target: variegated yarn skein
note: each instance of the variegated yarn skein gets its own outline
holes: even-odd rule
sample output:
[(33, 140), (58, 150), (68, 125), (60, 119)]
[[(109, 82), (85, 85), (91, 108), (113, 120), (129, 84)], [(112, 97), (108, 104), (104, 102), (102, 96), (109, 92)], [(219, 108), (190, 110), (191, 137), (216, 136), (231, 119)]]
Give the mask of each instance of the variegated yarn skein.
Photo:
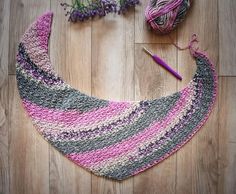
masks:
[(189, 8), (190, 8), (190, 0), (151, 0), (145, 11), (145, 15), (147, 23), (148, 23), (153, 30), (160, 34), (166, 34), (170, 32), (177, 27), (178, 24), (183, 21)]

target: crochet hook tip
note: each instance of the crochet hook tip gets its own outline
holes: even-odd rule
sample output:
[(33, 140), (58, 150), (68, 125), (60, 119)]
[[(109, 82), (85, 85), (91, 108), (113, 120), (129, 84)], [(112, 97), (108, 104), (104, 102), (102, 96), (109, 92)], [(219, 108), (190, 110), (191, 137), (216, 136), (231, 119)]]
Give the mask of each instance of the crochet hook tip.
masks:
[(182, 81), (182, 77), (180, 75), (176, 78), (179, 79), (181, 81)]
[(153, 56), (152, 52), (150, 51), (145, 47), (143, 47), (143, 50), (148, 54), (152, 56)]

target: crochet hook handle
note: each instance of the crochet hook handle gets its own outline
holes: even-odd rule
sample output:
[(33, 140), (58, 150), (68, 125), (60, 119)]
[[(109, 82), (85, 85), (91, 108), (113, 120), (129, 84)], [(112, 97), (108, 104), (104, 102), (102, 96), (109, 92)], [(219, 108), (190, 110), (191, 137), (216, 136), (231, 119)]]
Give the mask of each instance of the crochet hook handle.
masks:
[(144, 47), (143, 48), (151, 57), (152, 55), (153, 60), (158, 64), (160, 65), (168, 71), (177, 78), (177, 79), (182, 80), (182, 77), (174, 70), (168, 65), (159, 57), (156, 55), (155, 55), (149, 51), (149, 50)]

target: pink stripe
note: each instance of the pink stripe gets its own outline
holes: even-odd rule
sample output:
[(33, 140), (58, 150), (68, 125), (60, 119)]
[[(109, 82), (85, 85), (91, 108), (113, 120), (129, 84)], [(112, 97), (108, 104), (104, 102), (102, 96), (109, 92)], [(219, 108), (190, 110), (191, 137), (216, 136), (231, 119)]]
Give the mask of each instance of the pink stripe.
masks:
[(52, 14), (52, 12), (49, 12), (45, 14), (37, 20), (36, 25), (37, 32), (36, 36), (40, 43), (39, 47), (44, 50), (45, 50), (46, 53), (48, 53), (48, 47), (49, 35), (51, 31)]
[(101, 121), (107, 118), (114, 117), (114, 116), (119, 114), (126, 110), (128, 108), (132, 106), (132, 104), (128, 102), (116, 103), (118, 102), (109, 102), (108, 106), (87, 112), (88, 113), (82, 113), (78, 111), (69, 111), (50, 109), (43, 107), (39, 106), (24, 99), (23, 102), (24, 106), (28, 112), (29, 114), (33, 119), (42, 120), (53, 123), (61, 123), (69, 125), (79, 124), (82, 125), (87, 125), (87, 124)]
[(126, 152), (137, 147), (137, 145), (146, 139), (151, 136), (154, 136), (161, 128), (165, 128), (171, 121), (179, 112), (185, 104), (190, 96), (191, 96), (191, 88), (187, 87), (189, 88), (185, 88), (181, 96), (181, 97), (171, 111), (170, 110), (167, 116), (164, 120), (155, 123), (155, 124), (141, 132), (141, 133), (134, 136), (124, 141), (106, 148), (101, 149), (85, 153), (78, 154), (76, 153), (71, 154), (67, 155), (67, 157), (73, 160), (75, 160), (79, 163), (86, 166), (91, 166), (95, 164), (93, 163), (96, 163), (121, 155)]

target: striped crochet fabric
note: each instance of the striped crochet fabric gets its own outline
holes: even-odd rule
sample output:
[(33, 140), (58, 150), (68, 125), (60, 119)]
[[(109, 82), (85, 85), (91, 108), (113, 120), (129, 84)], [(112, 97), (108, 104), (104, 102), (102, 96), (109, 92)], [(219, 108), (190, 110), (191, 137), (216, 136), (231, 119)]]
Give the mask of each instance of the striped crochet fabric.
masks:
[(16, 73), (19, 92), (25, 109), (39, 132), (46, 140), (68, 158), (78, 165), (83, 167), (98, 175), (121, 180), (145, 170), (160, 162), (175, 152), (193, 137), (193, 136), (206, 121), (212, 109), (216, 97), (217, 89), (217, 76), (213, 65), (204, 54), (196, 52), (195, 56), (197, 67), (196, 73), (191, 81), (184, 89), (171, 95), (157, 99), (152, 100), (119, 102), (103, 100), (83, 94), (66, 83), (56, 74), (51, 65), (48, 53), (48, 43), (51, 30), (52, 12), (47, 12), (36, 20), (29, 28), (23, 36), (20, 43), (17, 56)]

